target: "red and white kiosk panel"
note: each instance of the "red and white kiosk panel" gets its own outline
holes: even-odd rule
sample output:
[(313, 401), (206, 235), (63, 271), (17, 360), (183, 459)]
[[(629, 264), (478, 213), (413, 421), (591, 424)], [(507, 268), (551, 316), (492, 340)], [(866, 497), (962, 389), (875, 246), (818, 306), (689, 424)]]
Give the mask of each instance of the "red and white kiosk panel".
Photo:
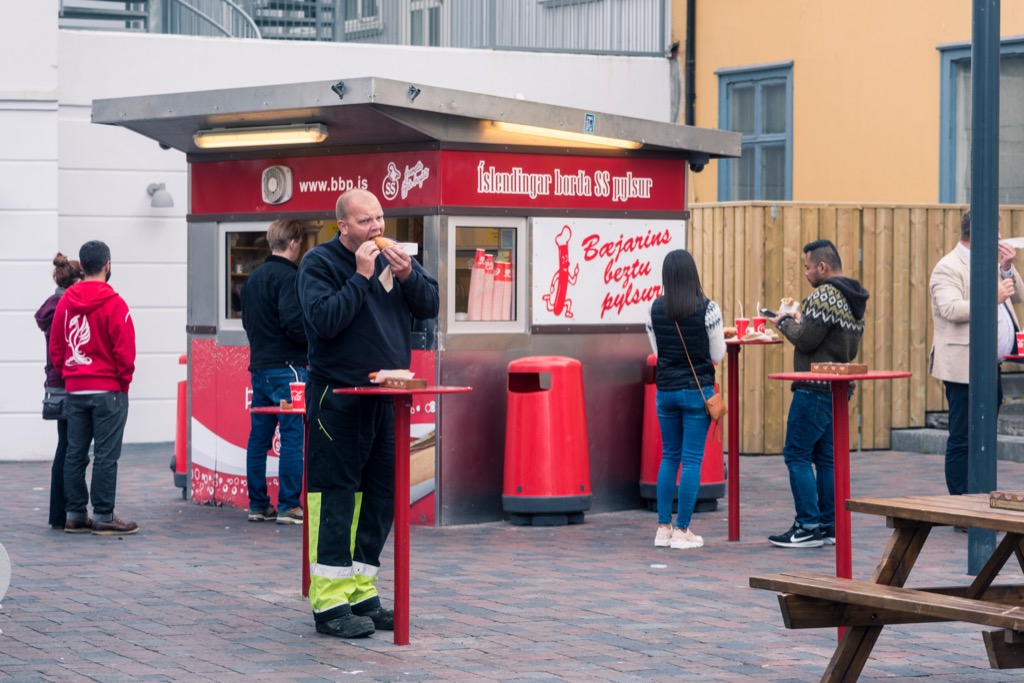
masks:
[[(499, 519), (507, 362), (526, 355), (567, 355), (583, 361), (595, 510), (625, 507), (635, 498), (639, 458), (643, 368), (649, 348), (642, 326), (649, 306), (661, 289), (661, 263), (668, 250), (685, 247), (684, 223), (658, 216), (679, 215), (685, 205), (685, 163), (677, 159), (433, 149), (428, 150), (210, 161), (192, 160), (190, 232), (190, 424), (192, 497), (195, 502), (246, 507), (245, 454), (249, 424), (248, 348), (238, 311), (238, 291), (247, 274), (268, 254), (264, 230), (274, 218), (291, 217), (310, 220), (309, 246), (337, 237), (333, 208), (339, 194), (352, 186), (373, 191), (384, 206), (387, 236), (418, 244), (420, 262), (438, 277), (443, 301), (439, 320), (414, 330), (413, 372), (436, 383), (474, 386), (473, 400), (447, 403), (442, 416), (436, 397), (417, 399), (411, 415), (413, 524), (446, 524)], [(276, 496), (276, 441), (267, 466), (272, 499)]]

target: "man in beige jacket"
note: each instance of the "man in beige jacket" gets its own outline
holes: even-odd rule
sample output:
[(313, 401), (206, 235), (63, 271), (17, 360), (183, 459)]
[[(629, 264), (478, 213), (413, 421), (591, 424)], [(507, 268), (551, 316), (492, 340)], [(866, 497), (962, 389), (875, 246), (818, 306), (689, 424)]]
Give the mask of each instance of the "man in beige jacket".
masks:
[[(930, 283), (934, 332), (930, 360), (930, 375), (943, 381), (948, 405), (949, 430), (945, 460), (945, 474), (948, 491), (952, 496), (967, 493), (968, 477), (969, 372), (970, 264), (971, 219), (969, 211), (962, 215), (960, 243), (940, 260), (932, 271)], [(994, 361), (998, 364), (1004, 355), (1016, 352), (1015, 333), (1020, 329), (1011, 303), (1024, 303), (1024, 282), (1012, 264), (1017, 250), (1007, 242), (999, 241), (998, 248), (1000, 278), (997, 289), (997, 355)], [(1002, 403), (1002, 386), (997, 372), (997, 405)]]

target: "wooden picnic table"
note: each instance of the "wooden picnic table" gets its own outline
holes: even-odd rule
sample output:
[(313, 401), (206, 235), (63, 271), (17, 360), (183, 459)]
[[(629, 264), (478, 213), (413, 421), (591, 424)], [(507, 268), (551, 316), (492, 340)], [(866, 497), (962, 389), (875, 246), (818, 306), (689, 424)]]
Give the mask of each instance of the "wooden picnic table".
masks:
[[(751, 587), (780, 592), (779, 601), (786, 628), (847, 627), (821, 679), (823, 683), (856, 682), (884, 625), (951, 621), (968, 622), (997, 628), (983, 634), (991, 668), (1024, 668), (1024, 583), (991, 585), (1011, 556), (1024, 571), (1024, 511), (990, 508), (988, 493), (959, 496), (910, 496), (898, 498), (868, 498), (847, 500), (848, 511), (884, 516), (894, 532), (869, 582), (799, 571), (750, 578)], [(903, 587), (933, 527), (953, 525), (986, 529), (1006, 533), (988, 561), (970, 585), (910, 588)]]

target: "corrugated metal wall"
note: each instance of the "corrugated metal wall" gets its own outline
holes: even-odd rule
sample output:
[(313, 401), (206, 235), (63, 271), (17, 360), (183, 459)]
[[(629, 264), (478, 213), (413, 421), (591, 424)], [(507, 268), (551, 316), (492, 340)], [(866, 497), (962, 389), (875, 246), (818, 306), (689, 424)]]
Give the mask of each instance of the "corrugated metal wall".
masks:
[[(538, 0), (445, 0), (442, 21), (447, 24), (442, 45), (450, 47), (510, 50), (545, 50), (577, 53), (656, 55), (664, 53), (669, 43), (670, 0), (593, 0), (569, 3)], [(411, 0), (380, 3), (381, 25), (377, 29), (345, 34), (344, 41), (379, 44), (409, 44), (408, 30)]]

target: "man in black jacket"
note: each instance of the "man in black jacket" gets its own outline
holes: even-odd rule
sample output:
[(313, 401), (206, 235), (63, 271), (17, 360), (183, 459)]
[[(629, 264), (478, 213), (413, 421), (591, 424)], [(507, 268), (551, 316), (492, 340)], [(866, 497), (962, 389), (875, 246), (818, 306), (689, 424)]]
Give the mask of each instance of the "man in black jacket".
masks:
[[(274, 406), (291, 399), (290, 383), (306, 381), (307, 345), (302, 316), (295, 289), (297, 265), (307, 227), (299, 221), (280, 220), (272, 222), (266, 234), (272, 254), (248, 277), (241, 290), (242, 320), (249, 342), (253, 407)], [(252, 413), (246, 460), (249, 502), (248, 521), (255, 522), (276, 520), (279, 524), (303, 524), (303, 513), (300, 500), (303, 475), (303, 423), (300, 415), (269, 415)], [(275, 428), (280, 430), (278, 512), (271, 504), (267, 489), (266, 473), (268, 452), (272, 446)]]
[(395, 415), (389, 397), (335, 394), (334, 388), (369, 386), (368, 372), (410, 367), (412, 321), (433, 319), (439, 312), (438, 281), (397, 245), (378, 247), (373, 239), (383, 234), (385, 223), (380, 201), (367, 190), (355, 189), (343, 193), (336, 204), (339, 237), (317, 246), (304, 257), (296, 283), (309, 341), (308, 419), (311, 425), (307, 485), (307, 535), (309, 539), (310, 584), (309, 596), (317, 632), (347, 639), (395, 628), (393, 611), (382, 606), (376, 588), (381, 553), (394, 518)]

